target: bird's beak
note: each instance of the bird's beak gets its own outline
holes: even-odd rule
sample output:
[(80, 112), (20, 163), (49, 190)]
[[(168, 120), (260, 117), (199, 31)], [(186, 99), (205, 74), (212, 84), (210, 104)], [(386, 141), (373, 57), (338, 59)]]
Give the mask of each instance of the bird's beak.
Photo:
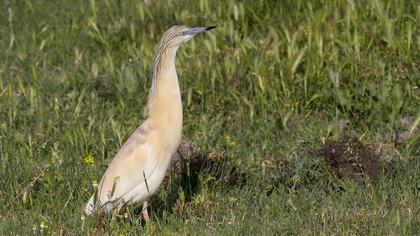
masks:
[(208, 31), (212, 29), (216, 28), (216, 26), (206, 26), (208, 27), (203, 27), (191, 28), (185, 32), (187, 33), (185, 34), (193, 36), (199, 33)]

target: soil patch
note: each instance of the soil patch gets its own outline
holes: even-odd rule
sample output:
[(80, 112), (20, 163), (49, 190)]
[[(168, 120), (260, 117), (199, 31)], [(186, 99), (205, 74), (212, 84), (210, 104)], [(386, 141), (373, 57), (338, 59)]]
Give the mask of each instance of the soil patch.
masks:
[(331, 172), (335, 174), (338, 177), (344, 179), (352, 179), (360, 183), (364, 183), (368, 178), (374, 181), (378, 179), (381, 173), (378, 154), (369, 146), (365, 145), (356, 138), (352, 137), (345, 137), (338, 141), (327, 141), (321, 151)]
[[(246, 181), (246, 177), (245, 172), (241, 171), (238, 167), (227, 163), (228, 161), (227, 156), (222, 153), (203, 151), (196, 147), (189, 139), (183, 137), (176, 153), (172, 157), (173, 162), (171, 171), (180, 175), (181, 177), (180, 182), (176, 183), (182, 186), (187, 183), (191, 188), (191, 181), (195, 182), (198, 178), (198, 172), (204, 171), (211, 174), (214, 178), (213, 182), (222, 182), (229, 185), (236, 186), (242, 186)], [(164, 188), (167, 182), (166, 179), (164, 182)], [(193, 183), (194, 185), (198, 183)]]

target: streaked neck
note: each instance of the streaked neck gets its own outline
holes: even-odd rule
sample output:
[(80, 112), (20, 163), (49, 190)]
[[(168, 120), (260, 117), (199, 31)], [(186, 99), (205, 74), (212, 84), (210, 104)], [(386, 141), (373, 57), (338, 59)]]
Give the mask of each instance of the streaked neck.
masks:
[(163, 50), (158, 52), (154, 62), (153, 73), (153, 78), (152, 87), (149, 94), (148, 106), (148, 113), (149, 117), (160, 117), (169, 115), (170, 116), (179, 115), (176, 113), (182, 114), (182, 107), (180, 91), (176, 69), (175, 64), (175, 60), (177, 48), (167, 48)]

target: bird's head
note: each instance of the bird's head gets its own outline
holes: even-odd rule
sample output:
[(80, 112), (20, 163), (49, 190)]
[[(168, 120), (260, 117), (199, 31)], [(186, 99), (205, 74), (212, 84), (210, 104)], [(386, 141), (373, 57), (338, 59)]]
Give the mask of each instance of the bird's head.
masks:
[(217, 27), (215, 26), (199, 27), (195, 28), (191, 28), (181, 25), (177, 25), (170, 28), (170, 29), (166, 31), (160, 43), (160, 47), (164, 46), (167, 47), (173, 47), (177, 48), (185, 42), (187, 41), (196, 35), (202, 32), (206, 32)]

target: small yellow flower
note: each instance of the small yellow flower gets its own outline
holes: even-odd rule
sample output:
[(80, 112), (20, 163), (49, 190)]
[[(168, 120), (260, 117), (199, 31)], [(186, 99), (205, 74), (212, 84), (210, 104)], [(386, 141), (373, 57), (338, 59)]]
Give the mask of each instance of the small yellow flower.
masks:
[(225, 139), (228, 146), (233, 149), (237, 147), (237, 145), (236, 141), (235, 141), (229, 136), (225, 136)]
[(120, 176), (116, 176), (114, 180), (115, 183), (118, 183), (120, 180)]
[(82, 214), (81, 216), (81, 220), (84, 221), (85, 219), (85, 215)]
[(98, 184), (96, 180), (92, 180), (91, 182), (93, 187), (95, 188), (98, 187)]
[(129, 215), (128, 216), (128, 212), (125, 212), (124, 214), (124, 218), (127, 219)]
[(48, 227), (45, 221), (41, 221), (40, 224), (39, 228), (40, 226), (40, 232), (43, 232), (43, 230), (48, 228)]
[(89, 165), (93, 165), (95, 161), (94, 157), (91, 155), (89, 155), (84, 158), (84, 163)]

